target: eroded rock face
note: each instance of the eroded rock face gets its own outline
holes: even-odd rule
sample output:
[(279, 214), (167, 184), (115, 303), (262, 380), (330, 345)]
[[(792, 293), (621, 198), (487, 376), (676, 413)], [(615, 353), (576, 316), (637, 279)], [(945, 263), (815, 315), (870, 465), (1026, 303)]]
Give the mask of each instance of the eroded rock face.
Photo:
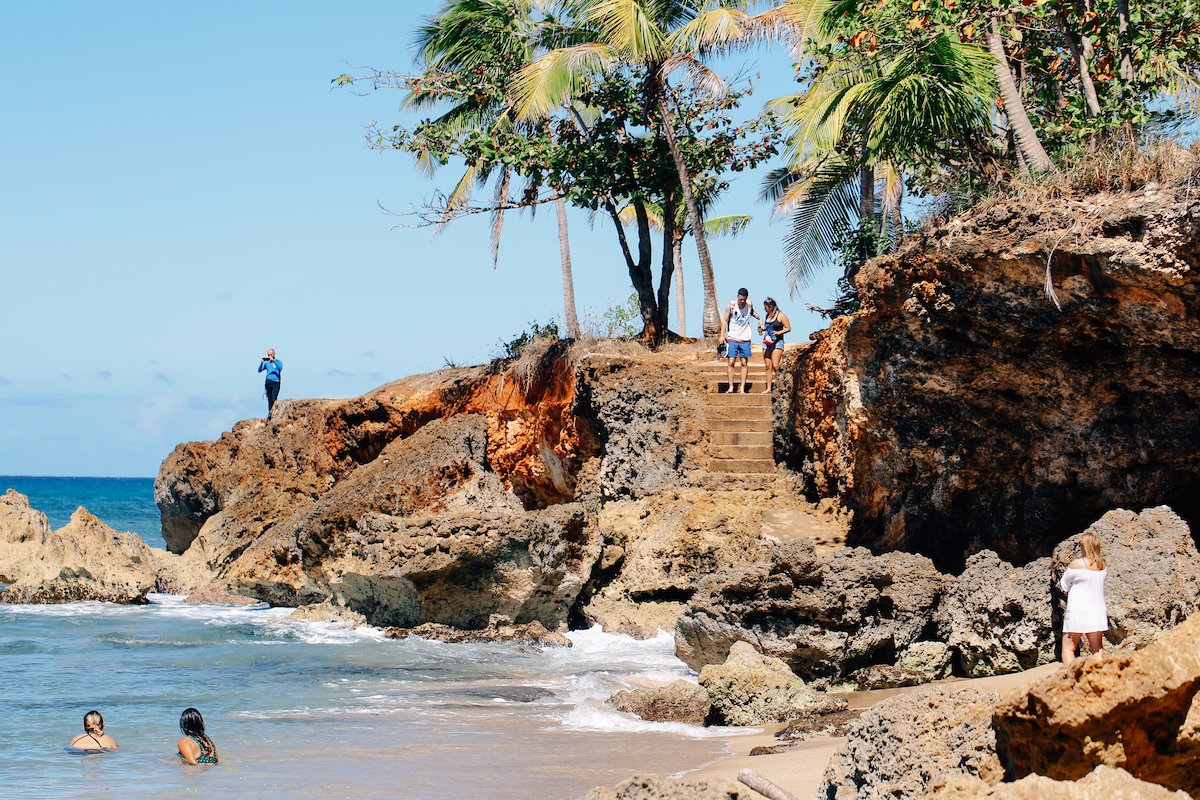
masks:
[(961, 665), (966, 676), (977, 677), (1016, 672), (1054, 661), (1057, 635), (1052, 620), (1052, 596), (1054, 576), (1049, 558), (1042, 558), (1020, 568), (1001, 560), (997, 554), (989, 550), (974, 554), (968, 561), (965, 569), (946, 593), (935, 615), (940, 638), (959, 653)]
[[(852, 537), (881, 549), (902, 549), (930, 554), (944, 570), (957, 571), (968, 555), (988, 548), (1015, 564), (1046, 554), (1066, 531), (1079, 531), (1110, 508), (1170, 504), (1192, 522), (1200, 517), (1200, 425), (1194, 402), (1200, 378), (1200, 203), (1186, 193), (1164, 190), (1120, 196), (1102, 195), (1026, 209), (999, 206), (955, 220), (863, 268), (857, 279), (863, 309), (834, 323), (794, 360), (778, 443), (788, 450), (779, 454), (803, 474), (813, 494), (838, 498), (855, 511)], [(1062, 310), (1058, 311), (1043, 292), (1048, 258)]]
[(988, 784), (998, 783), (1005, 775), (996, 753), (996, 739), (990, 722), (998, 695), (972, 688), (941, 687), (917, 689), (911, 693), (884, 700), (862, 714), (853, 725), (846, 744), (832, 758), (817, 796), (829, 800), (886, 797), (898, 800), (923, 800), (955, 776), (976, 777)]
[(1101, 765), (1079, 781), (1058, 781), (1038, 775), (1030, 775), (1014, 782), (991, 785), (977, 778), (957, 777), (948, 781), (947, 785), (932, 795), (933, 800), (1118, 800), (1189, 800), (1189, 796), (1181, 791), (1172, 791), (1158, 785), (1139, 780), (1123, 770)]
[(1099, 765), (1122, 768), (1138, 779), (1200, 795), (1200, 736), (1196, 736), (1200, 715), (1200, 614), (1196, 614), (1140, 651), (1120, 651), (1080, 659), (1001, 704), (994, 716), (999, 751), (1009, 772), (1018, 777), (1034, 773), (1060, 780), (1078, 780)]
[(708, 693), (703, 687), (689, 681), (678, 680), (666, 686), (653, 689), (638, 689), (621, 691), (608, 698), (608, 702), (620, 711), (633, 714), (645, 720), (655, 722), (675, 722), (699, 726), (704, 725), (712, 707)]
[(129, 604), (145, 603), (147, 594), (155, 588), (161, 561), (138, 535), (114, 531), (82, 507), (76, 510), (67, 525), (52, 533), (45, 515), (30, 507), (28, 498), (10, 489), (0, 500), (0, 576), (11, 584), (0, 595), (0, 602), (21, 603), (58, 603), (92, 600)]
[(930, 627), (935, 607), (948, 581), (926, 557), (898, 552), (876, 556), (863, 549), (848, 549), (818, 558), (810, 543), (802, 540), (765, 546), (758, 559), (731, 564), (704, 580), (676, 627), (676, 654), (694, 669), (723, 661), (736, 641), (750, 642), (764, 653), (781, 659), (804, 679), (833, 680), (870, 663), (892, 663), (898, 652), (924, 637)]
[(742, 726), (754, 726), (788, 721), (807, 712), (826, 713), (846, 709), (846, 700), (827, 696), (810, 688), (779, 659), (764, 655), (745, 642), (734, 642), (726, 661), (721, 665), (709, 664), (700, 671), (699, 684), (707, 691), (715, 721), (719, 724)]

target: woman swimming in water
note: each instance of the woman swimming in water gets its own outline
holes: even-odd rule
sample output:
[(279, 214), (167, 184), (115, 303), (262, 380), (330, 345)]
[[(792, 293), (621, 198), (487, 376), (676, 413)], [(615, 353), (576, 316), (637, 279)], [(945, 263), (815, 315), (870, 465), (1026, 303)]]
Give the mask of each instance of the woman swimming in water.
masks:
[(177, 741), (178, 756), (189, 764), (216, 764), (220, 762), (216, 747), (206, 733), (203, 717), (196, 708), (187, 708), (182, 712), (179, 723), (181, 732), (185, 735)]
[(118, 748), (117, 741), (104, 733), (104, 720), (99, 710), (91, 710), (84, 716), (84, 733), (76, 736), (70, 743), (69, 747), (91, 751), (109, 750)]

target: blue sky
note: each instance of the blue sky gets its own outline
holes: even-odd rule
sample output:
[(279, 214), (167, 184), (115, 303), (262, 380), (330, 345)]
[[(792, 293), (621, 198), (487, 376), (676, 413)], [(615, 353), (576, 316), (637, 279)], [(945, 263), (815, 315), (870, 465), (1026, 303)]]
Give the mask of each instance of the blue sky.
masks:
[[(479, 364), (531, 321), (561, 317), (561, 284), (553, 213), (509, 219), (497, 270), (491, 268), (486, 219), (458, 222), (437, 239), (382, 210), (408, 211), (436, 189), (453, 186), (452, 167), (429, 181), (404, 154), (371, 151), (362, 132), (369, 121), (403, 121), (396, 92), (364, 96), (331, 88), (330, 79), (356, 65), (407, 71), (411, 65), (411, 30), (441, 3), (415, 0), (334, 6), (307, 2), (215, 2), (206, 4), (57, 2), (6, 4), (0, 35), (0, 63), (6, 76), (0, 139), (0, 275), (4, 308), (0, 318), (0, 474), (152, 476), (177, 442), (218, 437), (239, 419), (265, 413), (257, 358), (270, 345), (286, 363), (282, 398), (354, 396), (392, 379), (441, 368), (445, 360)], [(746, 284), (756, 300), (769, 293), (779, 298), (801, 337), (824, 324), (802, 306), (831, 300), (833, 274), (788, 302), (779, 246), (785, 231), (754, 198), (762, 171), (741, 177), (715, 213), (753, 213), (756, 219), (742, 239), (712, 243), (721, 300)], [(628, 278), (610, 226), (571, 211), (577, 302), (582, 316), (595, 315), (630, 295)], [(748, 108), (790, 89), (787, 56), (763, 51), (731, 62), (763, 73)], [(689, 334), (699, 335), (700, 278), (691, 244), (685, 249)]]

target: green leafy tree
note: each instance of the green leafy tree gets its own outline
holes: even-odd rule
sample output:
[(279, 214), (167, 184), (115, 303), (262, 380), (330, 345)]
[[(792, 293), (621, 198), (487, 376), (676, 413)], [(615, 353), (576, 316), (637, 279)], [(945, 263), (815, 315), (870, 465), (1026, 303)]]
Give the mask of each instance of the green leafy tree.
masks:
[(677, 173), (699, 257), (705, 292), (704, 332), (711, 337), (719, 333), (719, 315), (715, 294), (715, 277), (692, 177), (695, 167), (688, 160), (678, 136), (678, 118), (690, 120), (679, 112), (677, 95), (670, 82), (678, 75), (698, 93), (716, 97), (724, 91), (724, 81), (704, 63), (703, 57), (715, 49), (728, 48), (760, 37), (776, 17), (754, 17), (746, 11), (751, 4), (745, 0), (597, 0), (579, 3), (575, 9), (578, 29), (585, 32), (585, 40), (550, 51), (523, 69), (511, 96), (520, 118), (545, 116), (585, 91), (596, 77), (624, 69), (640, 83), (642, 105), (653, 113), (653, 127), (666, 143)]

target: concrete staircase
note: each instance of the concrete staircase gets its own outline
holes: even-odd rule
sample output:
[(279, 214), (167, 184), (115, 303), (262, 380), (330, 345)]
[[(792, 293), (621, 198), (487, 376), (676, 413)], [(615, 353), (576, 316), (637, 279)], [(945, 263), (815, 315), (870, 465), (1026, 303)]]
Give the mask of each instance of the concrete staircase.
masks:
[(773, 448), (773, 419), (770, 395), (763, 393), (765, 370), (761, 361), (751, 361), (747, 374), (747, 393), (724, 393), (728, 387), (726, 362), (713, 360), (700, 365), (701, 377), (707, 391), (707, 428), (710, 433), (707, 472), (715, 474), (770, 474), (775, 472)]

